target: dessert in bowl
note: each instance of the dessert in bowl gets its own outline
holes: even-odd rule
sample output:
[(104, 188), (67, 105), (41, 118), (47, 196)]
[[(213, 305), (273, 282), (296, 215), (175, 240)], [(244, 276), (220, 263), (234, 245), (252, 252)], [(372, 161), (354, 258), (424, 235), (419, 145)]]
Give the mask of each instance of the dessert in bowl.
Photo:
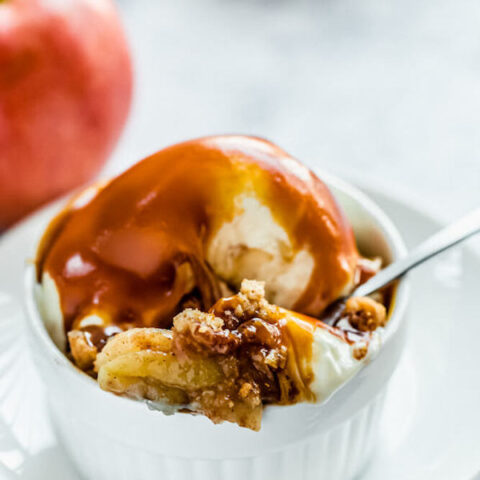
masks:
[[(146, 474), (135, 473), (135, 478), (146, 478), (170, 471), (171, 478), (180, 478), (179, 465), (188, 465), (188, 477), (235, 478), (234, 465), (262, 462), (263, 478), (287, 478), (286, 469), (276, 473), (272, 452), (303, 448), (316, 437), (316, 445), (363, 414), (372, 417), (362, 428), (350, 426), (350, 439), (343, 439), (342, 449), (354, 438), (365, 444), (345, 470), (338, 470), (338, 478), (355, 473), (371, 450), (366, 439), (380, 410), (376, 404), (397, 360), (401, 346), (405, 289), (403, 285), (377, 293), (373, 298), (351, 298), (333, 316), (328, 306), (376, 273), (383, 263), (402, 255), (403, 245), (393, 226), (377, 208), (351, 188), (331, 179), (329, 188), (309, 170), (273, 144), (253, 137), (219, 136), (183, 143), (158, 152), (109, 182), (92, 187), (72, 200), (48, 226), (37, 251), (35, 271), (29, 273), (29, 292), (35, 291), (36, 302), (29, 302), (34, 347), (50, 388), (53, 418), (80, 469), (96, 478), (119, 478), (141, 461)], [(208, 462), (207, 473), (192, 473), (195, 462)], [(315, 471), (317, 475), (333, 466), (331, 460)], [(94, 463), (92, 454), (102, 451)]]

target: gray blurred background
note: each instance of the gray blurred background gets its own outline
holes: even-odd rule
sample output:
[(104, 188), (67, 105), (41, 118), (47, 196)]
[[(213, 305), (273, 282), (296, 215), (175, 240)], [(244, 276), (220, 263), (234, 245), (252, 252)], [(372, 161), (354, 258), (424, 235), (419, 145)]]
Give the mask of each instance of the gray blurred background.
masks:
[(110, 174), (167, 145), (187, 138), (218, 133), (249, 133), (269, 138), (309, 165), (325, 169), (404, 197), (413, 204), (433, 212), (447, 220), (480, 204), (480, 3), (476, 0), (455, 1), (451, 0), (361, 0), (118, 0), (133, 52), (137, 79), (133, 111), (127, 130), (104, 173)]

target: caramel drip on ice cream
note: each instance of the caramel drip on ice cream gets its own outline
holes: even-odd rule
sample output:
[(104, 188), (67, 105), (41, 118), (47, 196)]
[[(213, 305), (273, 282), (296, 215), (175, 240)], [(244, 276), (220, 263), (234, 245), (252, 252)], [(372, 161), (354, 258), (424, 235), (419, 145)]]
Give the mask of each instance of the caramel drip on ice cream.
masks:
[(287, 234), (294, 252), (304, 249), (312, 256), (315, 264), (308, 284), (292, 309), (307, 315), (319, 315), (326, 306), (335, 299), (352, 280), (358, 257), (352, 230), (326, 186), (310, 171), (275, 145), (257, 138), (241, 136), (218, 136), (185, 142), (162, 150), (138, 163), (96, 191), (89, 201), (74, 201), (52, 222), (41, 243), (37, 258), (38, 279), (48, 272), (58, 288), (66, 331), (77, 327), (76, 320), (98, 313), (107, 318), (105, 324), (118, 326), (122, 329), (138, 326), (169, 328), (185, 297), (193, 292), (206, 311), (222, 296), (220, 281), (205, 258), (209, 242), (225, 222), (231, 222), (236, 213), (236, 198), (242, 195), (253, 196), (270, 209), (273, 217)]

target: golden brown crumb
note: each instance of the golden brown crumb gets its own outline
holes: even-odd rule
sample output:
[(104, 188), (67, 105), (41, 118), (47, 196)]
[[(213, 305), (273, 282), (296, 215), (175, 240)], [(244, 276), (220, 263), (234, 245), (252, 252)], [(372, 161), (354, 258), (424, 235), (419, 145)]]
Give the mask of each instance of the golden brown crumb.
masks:
[(359, 345), (355, 347), (353, 351), (353, 357), (358, 361), (362, 360), (367, 354), (368, 352), (368, 346), (366, 345)]
[(256, 304), (258, 305), (264, 302), (266, 302), (265, 297), (265, 283), (263, 282), (252, 280), (244, 279), (241, 284), (240, 293), (242, 295), (252, 304)]
[(241, 284), (240, 292), (235, 297), (237, 303), (234, 312), (237, 317), (242, 317), (256, 315), (263, 318), (269, 316), (270, 311), (273, 311), (275, 307), (269, 304), (265, 298), (265, 289), (264, 282), (244, 279)]
[(178, 314), (174, 319), (172, 331), (174, 335), (174, 342), (176, 353), (180, 358), (184, 357), (188, 353), (204, 353), (209, 354), (213, 353), (222, 354), (227, 354), (238, 340), (227, 331), (223, 329), (224, 325), (223, 319), (213, 314), (192, 309), (188, 309)]
[(248, 382), (244, 382), (246, 383), (243, 383), (239, 390), (239, 396), (244, 399), (245, 398), (247, 397), (250, 392), (253, 388), (252, 384)]
[(355, 328), (361, 331), (373, 331), (380, 327), (385, 326), (386, 320), (386, 310), (385, 306), (368, 297), (351, 297), (346, 301), (345, 308), (345, 312), (351, 325)]
[(178, 332), (183, 332), (196, 326), (200, 332), (205, 332), (210, 329), (214, 331), (220, 331), (222, 328), (224, 323), (222, 319), (212, 314), (203, 312), (197, 309), (192, 309), (188, 308), (176, 315), (173, 321), (173, 327)]

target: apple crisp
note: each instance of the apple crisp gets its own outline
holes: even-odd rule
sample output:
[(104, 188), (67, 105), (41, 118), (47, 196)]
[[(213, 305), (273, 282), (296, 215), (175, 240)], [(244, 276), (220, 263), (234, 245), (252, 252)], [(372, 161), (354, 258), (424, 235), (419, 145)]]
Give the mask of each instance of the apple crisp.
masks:
[[(136, 399), (145, 399), (157, 406), (173, 405), (184, 411), (202, 413), (215, 422), (229, 421), (254, 430), (260, 429), (263, 406), (267, 404), (291, 404), (303, 401), (315, 402), (317, 396), (310, 387), (315, 374), (312, 368), (312, 336), (316, 328), (324, 329), (344, 342), (356, 343), (358, 349), (367, 347), (371, 335), (358, 330), (354, 341), (345, 331), (270, 304), (265, 300), (263, 283), (243, 280), (239, 294), (221, 299), (207, 312), (189, 307), (174, 317), (172, 329), (148, 328), (135, 328), (118, 334), (109, 340), (93, 362), (100, 388)], [(70, 331), (69, 339), (72, 352), (76, 352), (78, 364), (89, 364), (92, 353), (88, 348), (83, 349), (84, 338)], [(367, 312), (374, 317), (379, 310), (374, 309)], [(376, 302), (367, 300), (369, 307)]]

